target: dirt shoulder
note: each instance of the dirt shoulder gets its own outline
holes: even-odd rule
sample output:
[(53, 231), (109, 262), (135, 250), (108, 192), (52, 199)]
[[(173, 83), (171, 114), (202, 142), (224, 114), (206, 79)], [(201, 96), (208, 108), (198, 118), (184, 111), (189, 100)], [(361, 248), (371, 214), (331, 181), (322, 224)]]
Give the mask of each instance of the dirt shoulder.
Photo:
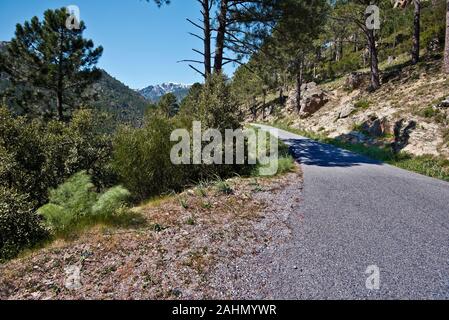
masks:
[[(137, 228), (123, 229), (99, 226), (72, 241), (59, 241), (48, 247), (0, 266), (0, 299), (193, 299), (236, 298), (248, 290), (247, 274), (234, 271), (247, 269), (249, 263), (265, 252), (288, 240), (289, 230), (286, 221), (292, 208), (298, 205), (301, 194), (302, 176), (298, 167), (297, 172), (270, 179), (248, 179), (236, 178), (227, 182), (233, 189), (232, 195), (221, 192), (215, 187), (189, 190), (181, 194), (148, 204), (136, 209), (145, 222)], [(253, 283), (259, 290), (261, 285), (256, 278)], [(269, 270), (269, 265), (260, 265), (261, 270)]]

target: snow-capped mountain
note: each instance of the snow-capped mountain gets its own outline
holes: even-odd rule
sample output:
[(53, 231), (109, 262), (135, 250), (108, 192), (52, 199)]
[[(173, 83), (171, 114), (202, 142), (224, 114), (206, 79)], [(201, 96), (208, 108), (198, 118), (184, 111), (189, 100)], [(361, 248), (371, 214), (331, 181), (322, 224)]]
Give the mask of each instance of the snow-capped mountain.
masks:
[(138, 91), (143, 97), (152, 102), (158, 102), (160, 98), (164, 95), (169, 93), (173, 93), (178, 99), (180, 101), (187, 95), (191, 85), (171, 83), (164, 83), (159, 85), (152, 85)]

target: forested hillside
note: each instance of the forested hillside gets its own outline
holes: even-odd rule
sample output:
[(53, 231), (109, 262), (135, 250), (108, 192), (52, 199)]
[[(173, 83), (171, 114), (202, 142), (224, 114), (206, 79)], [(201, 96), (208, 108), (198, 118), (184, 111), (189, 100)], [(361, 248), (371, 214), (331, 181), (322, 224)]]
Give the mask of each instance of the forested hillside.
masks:
[(449, 180), (448, 97), (448, 76), (443, 59), (446, 30), (446, 2), (441, 0), (428, 1), (374, 1), (380, 9), (380, 20), (379, 29), (371, 30), (366, 27), (363, 12), (369, 2), (357, 1), (336, 1), (316, 32), (309, 37), (302, 33), (289, 33), (290, 25), (281, 33), (279, 29), (266, 39), (258, 52), (250, 56), (250, 61), (237, 70), (232, 81), (234, 91), (245, 111), (247, 121), (266, 121), (280, 127), (298, 131), (305, 135), (365, 153), (396, 164), (399, 158), (413, 158), (413, 170)]
[[(139, 94), (108, 74), (105, 70), (101, 70), (101, 77), (92, 84), (83, 94), (84, 99), (81, 100), (79, 107), (87, 106), (88, 105), (99, 111), (104, 111), (108, 113), (119, 123), (131, 123), (134, 125), (140, 125), (145, 111), (149, 103)], [(23, 108), (21, 100), (25, 99), (20, 90), (11, 91), (14, 87), (6, 73), (0, 73), (0, 99), (8, 104), (10, 110), (19, 115), (26, 115), (28, 110)], [(7, 42), (2, 42), (0, 45), (0, 51), (6, 50)], [(48, 103), (43, 101), (38, 103)]]

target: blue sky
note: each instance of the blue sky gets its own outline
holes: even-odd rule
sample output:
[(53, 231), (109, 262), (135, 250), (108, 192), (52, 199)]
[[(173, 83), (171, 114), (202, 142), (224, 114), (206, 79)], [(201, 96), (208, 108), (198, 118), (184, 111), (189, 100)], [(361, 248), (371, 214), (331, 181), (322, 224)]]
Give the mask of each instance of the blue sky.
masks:
[[(187, 22), (185, 18), (197, 19), (199, 15), (199, 8), (196, 0), (172, 0), (170, 5), (159, 8), (153, 3), (148, 3), (143, 0), (73, 0), (69, 1), (53, 0), (0, 0), (0, 40), (9, 40), (13, 37), (16, 23), (22, 23), (36, 15), (40, 17), (46, 9), (64, 7), (68, 5), (76, 5), (80, 8), (81, 18), (86, 24), (87, 28), (85, 36), (92, 39), (96, 45), (103, 45), (104, 53), (100, 61), (99, 66), (124, 83), (134, 89), (142, 88), (152, 84), (167, 82), (192, 83), (203, 79), (197, 74), (184, 63), (176, 63), (180, 60), (199, 57), (190, 49), (195, 48), (201, 49), (201, 41), (189, 35), (189, 31), (196, 32), (195, 28)], [(232, 66), (226, 70), (232, 73)]]

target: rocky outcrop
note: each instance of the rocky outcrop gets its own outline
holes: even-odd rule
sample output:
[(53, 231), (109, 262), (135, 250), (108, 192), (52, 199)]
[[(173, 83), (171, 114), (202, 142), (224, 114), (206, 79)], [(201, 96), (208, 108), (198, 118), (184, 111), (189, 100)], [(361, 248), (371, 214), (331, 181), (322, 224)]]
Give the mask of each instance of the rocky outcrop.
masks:
[(346, 89), (351, 90), (355, 90), (360, 88), (364, 82), (366, 75), (362, 73), (354, 72), (350, 74), (349, 75), (346, 79), (345, 86)]
[(361, 124), (361, 130), (372, 137), (381, 137), (391, 132), (391, 129), (389, 125), (388, 121), (386, 117), (380, 118), (376, 115), (372, 114), (368, 116), (368, 119)]
[[(301, 101), (300, 116), (303, 118), (307, 117), (315, 113), (319, 110), (329, 101), (329, 97), (327, 93), (323, 90), (314, 82), (310, 82), (301, 86)], [(289, 99), (287, 105), (289, 110), (297, 110), (296, 101), (297, 90), (295, 89), (290, 92)]]
[(344, 105), (343, 106), (339, 114), (338, 119), (343, 119), (347, 118), (356, 111), (356, 108), (354, 104), (352, 103), (348, 103)]
[(327, 94), (313, 82), (305, 85), (303, 92), (304, 92), (302, 101), (301, 102), (301, 114), (308, 115), (312, 114), (316, 112), (324, 106), (329, 100)]
[(447, 97), (442, 101), (435, 106), (435, 108), (442, 109), (448, 109), (449, 107), (449, 96)]
[(417, 124), (415, 121), (406, 121), (402, 119), (397, 122), (396, 123), (394, 129), (395, 140), (392, 145), (392, 148), (395, 153), (399, 153), (402, 150), (409, 144), (410, 136), (411, 132), (416, 128)]

